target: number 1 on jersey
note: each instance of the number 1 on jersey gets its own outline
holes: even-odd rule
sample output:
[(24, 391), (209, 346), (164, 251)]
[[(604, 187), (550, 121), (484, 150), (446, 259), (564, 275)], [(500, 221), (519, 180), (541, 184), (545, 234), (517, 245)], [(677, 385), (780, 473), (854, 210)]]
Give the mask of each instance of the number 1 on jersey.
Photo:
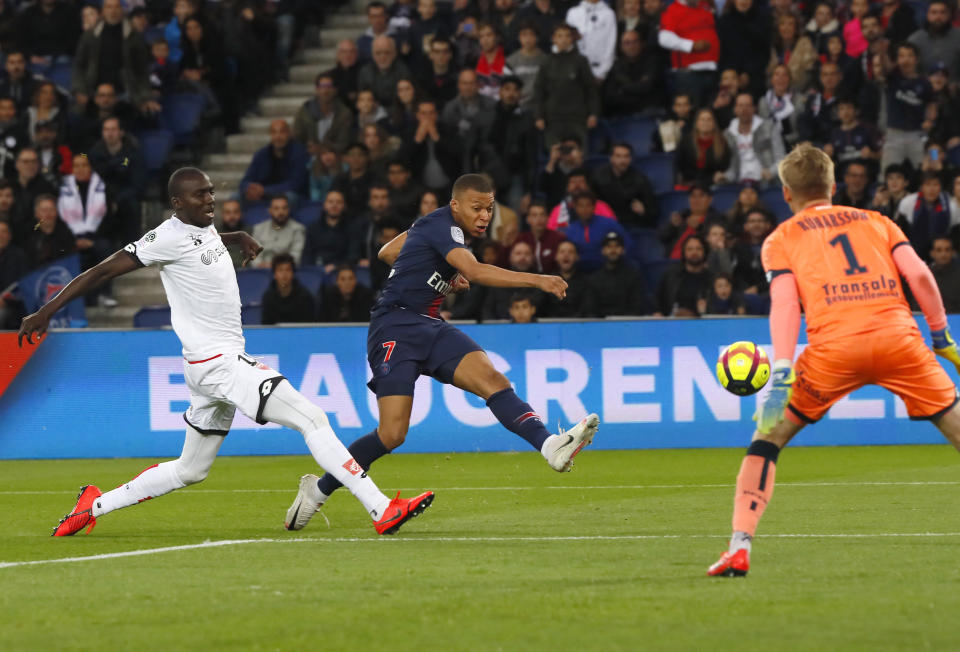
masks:
[(848, 264), (848, 268), (844, 270), (846, 275), (852, 275), (865, 273), (869, 270), (864, 266), (860, 264), (854, 252), (847, 233), (841, 233), (828, 242), (832, 246), (840, 245)]

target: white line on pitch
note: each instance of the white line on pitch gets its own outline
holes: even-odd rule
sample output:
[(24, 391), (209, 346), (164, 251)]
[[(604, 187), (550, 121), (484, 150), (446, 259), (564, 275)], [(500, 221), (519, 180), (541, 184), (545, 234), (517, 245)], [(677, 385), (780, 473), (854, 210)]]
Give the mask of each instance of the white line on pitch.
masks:
[[(358, 537), (314, 538), (268, 538), (208, 541), (201, 543), (85, 556), (26, 561), (0, 562), (0, 569), (26, 566), (93, 561), (226, 546), (251, 544), (330, 543), (407, 543), (430, 542), (463, 543), (532, 542), (648, 540), (726, 538), (726, 535), (710, 534), (653, 534), (649, 535), (594, 535), (572, 536), (515, 536), (459, 537), (432, 536), (396, 538), (392, 537), (364, 538)], [(804, 533), (764, 534), (762, 538), (812, 538), (856, 539), (873, 538), (937, 538), (960, 537), (960, 532), (921, 532), (917, 533)]]
[[(625, 490), (731, 488), (736, 486), (732, 483), (720, 483), (716, 484), (650, 484), (628, 485), (591, 485), (587, 486), (571, 485), (549, 486), (474, 486), (429, 487), (433, 491), (524, 491), (547, 490)], [(777, 487), (825, 487), (912, 486), (953, 486), (960, 485), (960, 481), (871, 481), (867, 482), (777, 482)], [(207, 489), (191, 488), (181, 493), (185, 494), (210, 493), (291, 493), (292, 487), (281, 488)], [(61, 495), (74, 493), (73, 490), (54, 491), (50, 490), (11, 490), (0, 491), (0, 495)], [(424, 487), (402, 487), (402, 491), (420, 491)]]

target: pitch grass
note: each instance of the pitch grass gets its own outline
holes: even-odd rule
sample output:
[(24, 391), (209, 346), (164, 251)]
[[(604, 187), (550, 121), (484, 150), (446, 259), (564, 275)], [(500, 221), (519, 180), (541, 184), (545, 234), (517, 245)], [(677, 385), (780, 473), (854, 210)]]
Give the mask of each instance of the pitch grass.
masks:
[[(144, 460), (17, 461), (0, 463), (0, 513), (3, 517), (0, 561), (43, 560), (234, 539), (270, 539), (275, 541), (90, 561), (0, 568), (0, 650), (292, 650), (729, 650), (958, 649), (959, 535), (920, 537), (874, 536), (913, 533), (960, 533), (960, 457), (948, 446), (791, 449), (780, 459), (775, 496), (756, 541), (751, 575), (744, 579), (710, 579), (703, 574), (726, 545), (734, 480), (743, 450), (586, 451), (571, 474), (557, 475), (533, 454), (393, 455), (377, 463), (372, 474), (384, 489), (437, 490), (434, 506), (392, 538), (377, 538), (360, 506), (343, 490), (325, 507), (332, 526), (318, 519), (296, 534), (280, 528), (300, 474), (314, 469), (308, 457), (222, 458), (205, 483), (102, 518), (92, 534), (53, 540), (48, 534), (84, 482), (114, 487), (151, 462)], [(785, 538), (774, 534), (861, 534), (865, 537)]]

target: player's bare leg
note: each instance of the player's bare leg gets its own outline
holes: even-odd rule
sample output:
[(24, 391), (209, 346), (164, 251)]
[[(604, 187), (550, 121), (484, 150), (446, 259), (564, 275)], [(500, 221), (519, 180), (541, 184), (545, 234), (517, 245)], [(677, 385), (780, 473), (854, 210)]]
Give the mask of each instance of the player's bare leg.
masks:
[(776, 463), (780, 450), (805, 426), (788, 417), (780, 422), (766, 435), (755, 432), (737, 477), (733, 516), (733, 532), (728, 549), (715, 564), (708, 569), (708, 576), (745, 576), (748, 570), (752, 540), (764, 511), (772, 497), (775, 479)]
[(950, 410), (941, 417), (933, 422), (934, 424), (955, 448), (960, 452), (960, 403), (953, 406)]
[(553, 436), (546, 430), (540, 418), (527, 403), (518, 397), (508, 379), (494, 368), (488, 356), (482, 351), (474, 351), (467, 354), (459, 361), (453, 376), (453, 385), (481, 397), (503, 426), (524, 439), (540, 452), (555, 471), (569, 471), (573, 465), (573, 458), (587, 445), (591, 443), (599, 425), (599, 417), (595, 414), (588, 415), (568, 431)]

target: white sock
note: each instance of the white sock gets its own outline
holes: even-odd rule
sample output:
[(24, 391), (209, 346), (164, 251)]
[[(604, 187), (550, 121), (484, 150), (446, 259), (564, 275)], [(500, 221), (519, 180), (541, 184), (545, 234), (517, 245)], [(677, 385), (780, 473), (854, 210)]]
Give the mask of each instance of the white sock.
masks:
[(93, 516), (98, 517), (117, 509), (124, 508), (167, 493), (185, 486), (178, 476), (175, 469), (176, 460), (149, 467), (127, 483), (105, 493), (95, 500), (92, 509)]
[(751, 551), (752, 539), (751, 535), (741, 531), (737, 531), (732, 534), (729, 546), (729, 552), (734, 553), (739, 550), (745, 549), (749, 555)]
[(154, 498), (205, 479), (224, 439), (223, 435), (204, 435), (188, 425), (186, 429), (184, 442), (181, 456), (177, 459), (149, 467), (125, 484), (105, 493), (94, 502), (92, 512), (95, 517)]
[[(346, 448), (335, 435), (331, 427), (328, 425), (304, 434), (304, 438), (313, 457), (324, 470), (330, 473), (358, 499), (374, 520), (380, 520), (390, 501), (376, 485), (356, 463)], [(355, 474), (348, 470), (348, 465), (359, 471)]]

